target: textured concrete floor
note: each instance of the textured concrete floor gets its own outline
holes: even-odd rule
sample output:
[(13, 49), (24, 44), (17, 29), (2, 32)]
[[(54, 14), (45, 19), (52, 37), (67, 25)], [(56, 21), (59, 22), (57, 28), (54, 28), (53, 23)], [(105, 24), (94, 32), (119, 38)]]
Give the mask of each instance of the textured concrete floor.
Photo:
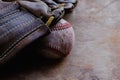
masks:
[(75, 40), (75, 45), (70, 55), (65, 59), (61, 61), (52, 61), (40, 58), (38, 60), (38, 57), (34, 55), (28, 56), (28, 54), (24, 55), (27, 57), (22, 56), (16, 59), (13, 59), (13, 61), (3, 68), (0, 69), (0, 80), (120, 80), (120, 29), (120, 0), (79, 0), (79, 2), (73, 13), (69, 14), (67, 14), (65, 18), (74, 25), (73, 26), (73, 27), (75, 31), (76, 41)]

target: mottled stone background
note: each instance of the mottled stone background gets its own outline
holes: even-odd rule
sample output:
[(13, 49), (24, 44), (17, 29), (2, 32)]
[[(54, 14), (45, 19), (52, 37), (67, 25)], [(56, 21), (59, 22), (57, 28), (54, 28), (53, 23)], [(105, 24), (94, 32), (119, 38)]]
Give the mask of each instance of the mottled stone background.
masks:
[[(37, 56), (37, 55), (33, 55), (28, 52), (23, 52), (24, 56), (22, 55), (10, 61), (10, 63), (0, 68), (0, 80), (120, 80), (120, 0), (78, 0), (78, 4), (76, 8), (75, 8), (73, 12), (66, 15), (65, 18), (66, 19), (73, 24), (73, 29), (74, 27), (76, 39), (74, 47), (71, 53), (66, 59), (62, 60), (47, 60)], [(31, 51), (34, 54), (36, 54), (35, 53)]]

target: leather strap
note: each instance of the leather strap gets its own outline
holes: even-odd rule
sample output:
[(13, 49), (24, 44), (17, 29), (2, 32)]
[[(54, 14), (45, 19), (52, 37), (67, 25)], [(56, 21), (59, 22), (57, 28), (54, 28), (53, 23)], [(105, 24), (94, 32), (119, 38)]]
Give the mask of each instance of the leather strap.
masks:
[(0, 2), (0, 63), (5, 61), (9, 58), (11, 57), (17, 52), (28, 44), (29, 44), (38, 38), (39, 38), (49, 33), (50, 33), (49, 29), (40, 18), (35, 17), (35, 16), (28, 12), (24, 9), (19, 6), (20, 5), (15, 2)]

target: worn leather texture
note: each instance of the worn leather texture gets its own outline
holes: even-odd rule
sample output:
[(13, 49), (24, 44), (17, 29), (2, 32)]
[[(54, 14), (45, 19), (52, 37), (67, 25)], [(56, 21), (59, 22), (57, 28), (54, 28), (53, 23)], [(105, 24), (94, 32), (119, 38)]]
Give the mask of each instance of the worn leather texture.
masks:
[(6, 61), (11, 57), (17, 52), (38, 38), (42, 37), (47, 34), (49, 33), (49, 28), (45, 26), (44, 22), (39, 18), (36, 17), (23, 8), (16, 2), (4, 2), (0, 1), (0, 63), (2, 63)]

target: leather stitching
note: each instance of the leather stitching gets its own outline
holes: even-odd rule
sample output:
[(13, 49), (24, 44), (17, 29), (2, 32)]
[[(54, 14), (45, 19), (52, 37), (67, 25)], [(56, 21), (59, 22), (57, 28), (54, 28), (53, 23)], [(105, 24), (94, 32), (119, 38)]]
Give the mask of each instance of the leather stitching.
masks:
[[(29, 31), (18, 39), (9, 47), (8, 48), (8, 49), (3, 52), (0, 56), (0, 60), (2, 60), (3, 56), (4, 57), (9, 53), (15, 48), (16, 48), (18, 44), (17, 43), (26, 37), (30, 34), (37, 30), (38, 29), (42, 28), (41, 27), (41, 24), (39, 25), (31, 30), (32, 31)], [(39, 19), (38, 18), (38, 20), (39, 20)], [(11, 49), (11, 50), (10, 51), (10, 49)], [(6, 55), (5, 56), (5, 54), (6, 54)]]
[(2, 12), (9, 10), (10, 8), (15, 6), (16, 4), (15, 2), (13, 5), (9, 5), (4, 8), (1, 9), (1, 13)]
[(16, 26), (2, 35), (0, 37), (1, 38), (5, 37), (6, 35), (18, 28), (22, 26), (23, 26), (27, 25), (31, 23), (36, 19), (31, 19), (30, 21), (26, 22), (23, 23)]
[(5, 16), (1, 17), (0, 18), (0, 19), (4, 19), (10, 16), (18, 14), (17, 12), (21, 11), (20, 10), (17, 10), (13, 11), (9, 13), (8, 12)]
[[(5, 8), (11, 5), (10, 3), (12, 2), (6, 2), (10, 4), (1, 8), (0, 6), (0, 10), (1, 9)], [(1, 3), (0, 2), (0, 4), (1, 4)]]
[[(18, 16), (18, 17), (8, 21), (9, 22), (5, 22), (1, 27), (0, 25), (1, 28), (5, 26), (7, 25), (5, 24), (9, 24), (8, 23), (16, 21), (20, 19), (22, 17), (20, 16), (25, 16), (27, 14), (22, 14), (24, 15)], [(31, 18), (33, 18), (32, 16)]]

